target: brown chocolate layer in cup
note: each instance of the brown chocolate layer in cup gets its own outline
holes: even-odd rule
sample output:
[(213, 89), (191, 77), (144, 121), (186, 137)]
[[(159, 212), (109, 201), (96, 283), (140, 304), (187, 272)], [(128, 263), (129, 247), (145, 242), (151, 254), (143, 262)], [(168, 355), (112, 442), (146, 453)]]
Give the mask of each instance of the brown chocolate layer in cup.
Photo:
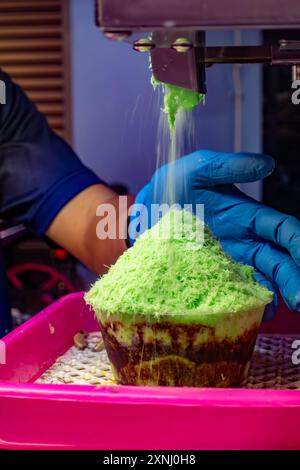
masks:
[[(254, 326), (233, 340), (229, 338), (220, 339), (214, 335), (214, 328), (197, 324), (182, 324), (166, 322), (150, 325), (153, 336), (144, 341), (144, 334), (147, 323), (139, 323), (135, 325), (135, 333), (132, 338), (131, 344), (127, 345), (117, 339), (116, 334), (123, 326), (121, 322), (115, 321), (102, 324), (102, 331), (108, 355), (121, 383), (137, 384), (179, 385), (202, 386), (235, 386), (241, 382), (245, 367), (251, 359), (257, 335), (258, 325)], [(205, 342), (198, 344), (195, 338), (203, 333), (207, 339)], [(162, 332), (166, 332), (169, 342), (161, 340)], [(184, 336), (185, 341), (181, 341)]]
[(239, 386), (244, 378), (248, 368), (248, 363), (230, 362), (220, 361), (212, 363), (205, 363), (197, 364), (181, 357), (172, 355), (174, 356), (158, 357), (155, 361), (142, 362), (138, 365), (129, 363), (124, 367), (117, 371), (118, 379), (119, 383), (130, 385), (148, 385), (171, 386), (208, 387), (235, 387)]

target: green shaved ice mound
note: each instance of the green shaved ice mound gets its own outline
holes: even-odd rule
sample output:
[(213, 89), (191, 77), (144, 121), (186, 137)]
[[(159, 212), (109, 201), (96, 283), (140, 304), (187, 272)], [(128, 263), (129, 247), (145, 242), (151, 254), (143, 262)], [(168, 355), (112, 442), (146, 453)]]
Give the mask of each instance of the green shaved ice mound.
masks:
[(177, 112), (181, 109), (187, 110), (191, 110), (197, 106), (204, 98), (203, 94), (196, 92), (192, 90), (183, 88), (168, 84), (164, 84), (156, 80), (153, 76), (151, 82), (155, 88), (159, 84), (164, 86), (165, 90), (164, 103), (164, 111), (168, 117), (168, 121), (170, 129), (174, 130)]
[(224, 314), (233, 314), (250, 309), (262, 307), (272, 301), (272, 294), (254, 280), (252, 268), (235, 262), (225, 254), (218, 241), (214, 239), (208, 228), (204, 226), (204, 239), (199, 235), (204, 224), (188, 211), (174, 210), (168, 213), (152, 228), (139, 237), (133, 246), (126, 251), (101, 279), (95, 283), (85, 297), (86, 302), (91, 305), (99, 318), (103, 312), (109, 316), (115, 315), (126, 317), (145, 315), (148, 321), (166, 316), (170, 319), (187, 322), (200, 321)]

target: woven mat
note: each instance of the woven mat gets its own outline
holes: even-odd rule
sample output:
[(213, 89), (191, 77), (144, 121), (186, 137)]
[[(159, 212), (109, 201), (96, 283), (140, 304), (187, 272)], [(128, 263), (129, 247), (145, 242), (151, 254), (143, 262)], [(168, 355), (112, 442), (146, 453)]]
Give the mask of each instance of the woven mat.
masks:
[[(291, 346), (296, 339), (300, 340), (300, 336), (260, 335), (258, 338), (253, 358), (247, 379), (243, 383), (244, 388), (300, 389), (300, 365), (293, 365), (292, 360), (292, 356), (295, 351)], [(78, 349), (82, 345), (76, 346), (72, 346), (64, 355), (59, 357), (56, 361), (37, 381), (38, 383), (63, 384), (109, 385), (115, 384), (107, 356), (99, 332), (94, 332), (87, 335), (85, 340), (86, 342), (84, 349)]]

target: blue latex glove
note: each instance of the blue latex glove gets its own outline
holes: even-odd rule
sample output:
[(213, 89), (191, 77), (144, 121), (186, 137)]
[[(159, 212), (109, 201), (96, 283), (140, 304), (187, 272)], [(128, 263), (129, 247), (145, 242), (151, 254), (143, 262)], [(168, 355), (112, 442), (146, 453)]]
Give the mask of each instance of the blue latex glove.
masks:
[[(227, 253), (237, 261), (253, 266), (257, 273), (257, 279), (269, 289), (274, 291), (278, 288), (290, 309), (300, 312), (300, 222), (295, 218), (281, 213), (258, 202), (247, 196), (234, 186), (234, 183), (242, 183), (260, 180), (271, 174), (274, 168), (274, 162), (271, 157), (264, 155), (244, 153), (234, 154), (227, 154), (204, 150), (192, 153), (158, 169), (150, 181), (137, 195), (136, 203), (145, 205), (150, 214), (150, 207), (152, 203), (161, 204), (165, 202), (165, 188), (167, 179), (169, 174), (174, 182), (174, 202), (181, 205), (188, 204), (204, 204), (206, 222)], [(265, 317), (271, 317), (274, 311), (274, 305), (267, 309)], [(135, 215), (135, 206), (131, 214)]]

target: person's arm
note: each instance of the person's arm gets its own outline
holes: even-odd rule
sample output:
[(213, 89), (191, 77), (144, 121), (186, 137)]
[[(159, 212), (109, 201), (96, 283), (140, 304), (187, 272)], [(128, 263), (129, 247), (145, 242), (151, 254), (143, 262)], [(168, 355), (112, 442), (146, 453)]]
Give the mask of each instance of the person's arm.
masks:
[(6, 83), (6, 105), (0, 105), (0, 216), (9, 220), (17, 220), (24, 223), (34, 233), (39, 236), (45, 235), (64, 247), (71, 253), (96, 272), (101, 274), (126, 248), (125, 240), (121, 238), (101, 240), (96, 236), (96, 226), (99, 220), (95, 213), (99, 204), (111, 202), (117, 205), (118, 196), (99, 178), (80, 161), (72, 149), (50, 129), (45, 118), (17, 85), (0, 69), (0, 79)]
[[(134, 197), (127, 197), (127, 204), (119, 204), (119, 196), (114, 193), (110, 188), (104, 185), (98, 184), (89, 187), (80, 193), (75, 197), (60, 211), (51, 224), (45, 234), (55, 242), (64, 247), (72, 254), (92, 270), (96, 273), (101, 274), (107, 271), (108, 266), (112, 265), (126, 249), (127, 225), (128, 211), (131, 205), (134, 201)], [(97, 226), (101, 218), (96, 215), (97, 209), (101, 204), (112, 204), (116, 212), (116, 238), (99, 239), (97, 233)], [(118, 236), (122, 232), (122, 237)]]

